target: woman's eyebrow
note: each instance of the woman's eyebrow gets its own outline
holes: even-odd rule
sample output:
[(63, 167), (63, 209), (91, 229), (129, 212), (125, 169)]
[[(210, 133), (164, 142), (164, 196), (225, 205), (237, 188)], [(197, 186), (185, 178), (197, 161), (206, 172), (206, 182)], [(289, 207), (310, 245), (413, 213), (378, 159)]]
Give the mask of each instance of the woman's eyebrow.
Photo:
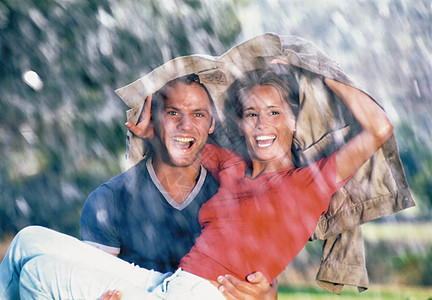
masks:
[(248, 108), (244, 108), (243, 111), (251, 110), (255, 110), (255, 108), (253, 107), (246, 107)]

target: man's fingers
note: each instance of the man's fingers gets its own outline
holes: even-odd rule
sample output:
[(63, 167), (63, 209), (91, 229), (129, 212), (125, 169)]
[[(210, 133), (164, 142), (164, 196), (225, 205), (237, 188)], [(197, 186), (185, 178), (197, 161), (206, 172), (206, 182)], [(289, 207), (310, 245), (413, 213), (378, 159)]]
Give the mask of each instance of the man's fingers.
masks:
[(105, 292), (101, 298), (98, 299), (101, 300), (119, 300), (121, 299), (122, 295), (121, 291), (116, 291), (118, 290), (110, 291), (112, 290)]
[(274, 64), (280, 64), (289, 65), (289, 63), (281, 59), (276, 58), (274, 59), (269, 63)]
[(137, 124), (136, 125), (130, 122), (126, 122), (125, 124), (126, 126), (134, 135), (139, 137), (148, 139), (153, 137), (154, 133), (153, 126), (151, 122), (151, 109), (152, 95), (149, 95), (146, 99), (143, 110), (141, 114)]
[(230, 281), (227, 277), (229, 276), (225, 275), (227, 276), (219, 276), (218, 281), (220, 285), (219, 288), (219, 290), (227, 300), (230, 300), (237, 299), (237, 297), (239, 293), (235, 285), (234, 286), (235, 282)]
[(144, 138), (146, 138), (145, 130), (144, 130), (132, 123), (128, 121), (128, 122), (125, 123), (126, 127), (135, 135)]
[(258, 283), (269, 284), (269, 283), (266, 278), (263, 274), (264, 273), (258, 272), (254, 272), (256, 273), (252, 273), (247, 276), (247, 280), (251, 283)]
[(143, 111), (141, 115), (141, 121), (146, 121), (144, 122), (149, 123), (151, 116), (151, 108), (152, 98), (152, 94), (151, 94), (146, 98)]
[(223, 295), (226, 299), (231, 300), (239, 299), (248, 300), (273, 300), (277, 299), (277, 286), (270, 284), (265, 276), (260, 272), (255, 272), (247, 276), (247, 281), (242, 281), (231, 275), (219, 276), (218, 281), (219, 285), (219, 290)]
[[(220, 290), (225, 297), (228, 299), (237, 299), (242, 295), (245, 293), (248, 294), (253, 294), (254, 292), (254, 288), (253, 290), (252, 285), (244, 281), (242, 281), (230, 275), (227, 275), (223, 276), (219, 276), (218, 281), (221, 285), (221, 289)], [(227, 294), (228, 295), (232, 298), (227, 298)]]

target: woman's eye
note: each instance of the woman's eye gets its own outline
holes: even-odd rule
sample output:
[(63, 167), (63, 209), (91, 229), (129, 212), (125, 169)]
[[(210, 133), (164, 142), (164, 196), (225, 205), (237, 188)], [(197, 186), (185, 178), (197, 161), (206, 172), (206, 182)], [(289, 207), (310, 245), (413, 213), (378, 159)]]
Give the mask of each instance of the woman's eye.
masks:
[(278, 111), (272, 111), (271, 110), (270, 115), (278, 115), (281, 113)]
[(244, 117), (248, 118), (252, 117), (256, 117), (259, 116), (255, 113), (248, 113), (244, 114)]

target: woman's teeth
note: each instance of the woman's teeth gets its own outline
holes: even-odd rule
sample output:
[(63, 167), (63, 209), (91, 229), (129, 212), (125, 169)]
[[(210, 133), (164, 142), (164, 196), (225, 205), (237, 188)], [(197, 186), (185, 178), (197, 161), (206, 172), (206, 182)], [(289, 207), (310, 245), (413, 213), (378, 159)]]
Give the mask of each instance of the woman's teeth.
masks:
[(258, 146), (258, 147), (262, 147), (262, 148), (270, 146), (274, 141), (276, 137), (277, 136), (271, 135), (267, 135), (265, 136), (260, 136), (256, 137), (256, 142)]

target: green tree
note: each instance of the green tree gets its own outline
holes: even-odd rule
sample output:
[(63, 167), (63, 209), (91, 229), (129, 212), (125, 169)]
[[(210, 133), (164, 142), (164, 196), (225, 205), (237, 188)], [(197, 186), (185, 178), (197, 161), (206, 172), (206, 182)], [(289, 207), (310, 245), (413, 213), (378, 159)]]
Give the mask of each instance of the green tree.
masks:
[(172, 7), (161, 1), (103, 1), (6, 0), (0, 2), (0, 159), (0, 235), (9, 232), (13, 233), (28, 224), (39, 224), (77, 235), (80, 211), (86, 196), (101, 183), (120, 172), (125, 149), (125, 112), (127, 108), (112, 91), (134, 80), (173, 57), (197, 53), (220, 54), (233, 44), (241, 29), (231, 6), (225, 3), (200, 1), (172, 1)]

